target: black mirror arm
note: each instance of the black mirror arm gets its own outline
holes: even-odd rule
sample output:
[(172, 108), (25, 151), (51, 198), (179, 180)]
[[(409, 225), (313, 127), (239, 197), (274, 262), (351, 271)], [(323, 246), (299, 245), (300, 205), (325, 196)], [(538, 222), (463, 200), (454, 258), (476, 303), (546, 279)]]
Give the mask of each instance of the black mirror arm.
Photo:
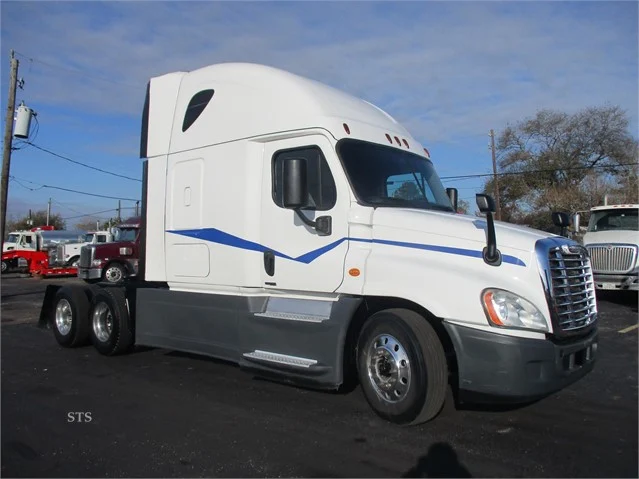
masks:
[(330, 216), (326, 216), (318, 217), (316, 221), (313, 221), (309, 219), (302, 213), (300, 209), (296, 208), (294, 210), (300, 219), (307, 225), (315, 230), (320, 236), (324, 236), (331, 235), (332, 231), (332, 222)]
[(294, 211), (303, 222), (310, 227), (315, 228), (317, 224), (316, 223), (316, 222), (309, 219), (303, 214), (299, 208), (294, 209)]
[(501, 254), (497, 248), (495, 230), (493, 217), (492, 212), (486, 212), (487, 228), (487, 245), (483, 251), (483, 256), (486, 263), (493, 266), (499, 266), (501, 263)]

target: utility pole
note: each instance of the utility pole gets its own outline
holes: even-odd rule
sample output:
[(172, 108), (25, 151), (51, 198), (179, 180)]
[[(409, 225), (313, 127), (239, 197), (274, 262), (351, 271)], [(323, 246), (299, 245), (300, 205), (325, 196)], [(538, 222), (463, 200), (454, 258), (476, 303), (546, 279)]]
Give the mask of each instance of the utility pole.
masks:
[(492, 159), (494, 180), (494, 194), (496, 202), (496, 219), (501, 221), (501, 217), (500, 194), (499, 185), (497, 173), (496, 158), (494, 136), (494, 132), (492, 128), (490, 131)]
[(50, 197), (48, 203), (47, 212), (46, 225), (48, 226), (50, 221), (51, 207), (51, 203), (52, 199)]
[(1, 178), (1, 191), (0, 206), (1, 211), (0, 228), (0, 245), (3, 246), (5, 234), (9, 176), (12, 145), (13, 119), (15, 110), (15, 102), (17, 83), (18, 61), (15, 57), (14, 50), (10, 51), (10, 69), (9, 90), (5, 123), (4, 141), (3, 150), (3, 160)]
[(139, 201), (136, 201), (135, 206), (135, 215), (133, 216), (139, 216)]
[(121, 202), (122, 201), (118, 200), (117, 215), (118, 222), (122, 221), (121, 220)]

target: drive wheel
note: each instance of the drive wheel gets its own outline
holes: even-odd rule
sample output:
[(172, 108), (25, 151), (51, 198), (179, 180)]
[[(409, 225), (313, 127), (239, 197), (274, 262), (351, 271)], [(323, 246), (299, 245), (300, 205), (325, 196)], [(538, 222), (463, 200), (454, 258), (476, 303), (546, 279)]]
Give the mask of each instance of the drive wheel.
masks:
[(8, 272), (9, 268), (8, 262), (3, 260), (2, 259), (1, 266), (1, 273), (3, 274)]
[(122, 264), (116, 263), (112, 263), (106, 267), (103, 275), (105, 280), (111, 284), (115, 284), (119, 283), (125, 279), (126, 273), (125, 269)]
[(89, 335), (89, 301), (86, 294), (81, 287), (75, 286), (66, 286), (59, 289), (56, 295), (54, 303), (54, 316), (52, 324), (54, 335), (57, 341), (61, 346), (70, 348), (81, 346), (87, 344)]
[(412, 311), (403, 309), (390, 309), (376, 313), (365, 323), (359, 338), (357, 351), (359, 380), (368, 403), (379, 416), (393, 423), (404, 425), (413, 425), (429, 421), (438, 415), (444, 404), (446, 396), (448, 371), (444, 349), (435, 331), (428, 321), (420, 315)]
[(118, 288), (106, 287), (96, 292), (91, 302), (90, 319), (91, 323), (90, 334), (91, 342), (100, 353), (109, 356), (124, 353), (133, 345), (133, 335), (129, 323), (128, 311), (124, 292)]

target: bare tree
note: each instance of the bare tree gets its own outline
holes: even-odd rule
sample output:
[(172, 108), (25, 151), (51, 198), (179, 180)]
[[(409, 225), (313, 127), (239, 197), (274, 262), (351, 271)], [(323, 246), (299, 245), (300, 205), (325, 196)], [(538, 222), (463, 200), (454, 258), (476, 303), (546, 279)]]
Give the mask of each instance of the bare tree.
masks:
[[(615, 193), (630, 200), (637, 201), (637, 140), (628, 132), (629, 121), (625, 112), (617, 106), (588, 107), (574, 114), (549, 110), (541, 110), (532, 118), (525, 119), (513, 126), (507, 126), (497, 139), (498, 167), (502, 175), (499, 180), (502, 217), (505, 221), (521, 223), (548, 230), (552, 227), (550, 212), (560, 210), (572, 212), (586, 210), (593, 206), (601, 203), (605, 194)], [(484, 192), (493, 192), (493, 178), (485, 181)]]
[[(12, 231), (24, 230), (28, 230), (35, 227), (46, 225), (47, 214), (47, 210), (41, 210), (31, 213), (31, 223), (29, 223), (29, 217), (25, 216), (16, 220), (11, 220), (7, 222), (6, 232), (7, 234)], [(55, 227), (56, 230), (65, 229), (66, 225), (60, 214), (51, 214), (49, 220), (49, 224)]]

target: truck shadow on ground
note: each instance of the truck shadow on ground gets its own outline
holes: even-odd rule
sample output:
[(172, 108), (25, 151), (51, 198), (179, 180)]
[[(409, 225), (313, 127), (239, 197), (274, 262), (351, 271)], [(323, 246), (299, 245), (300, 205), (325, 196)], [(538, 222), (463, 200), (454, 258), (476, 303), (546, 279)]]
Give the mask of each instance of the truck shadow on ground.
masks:
[(596, 291), (596, 297), (597, 301), (603, 301), (622, 306), (627, 306), (634, 312), (639, 312), (638, 303), (639, 293), (636, 291)]
[(439, 442), (430, 446), (428, 452), (424, 455), (420, 457), (416, 465), (401, 476), (403, 478), (469, 478), (473, 477), (467, 468), (459, 462), (456, 452), (448, 443)]

